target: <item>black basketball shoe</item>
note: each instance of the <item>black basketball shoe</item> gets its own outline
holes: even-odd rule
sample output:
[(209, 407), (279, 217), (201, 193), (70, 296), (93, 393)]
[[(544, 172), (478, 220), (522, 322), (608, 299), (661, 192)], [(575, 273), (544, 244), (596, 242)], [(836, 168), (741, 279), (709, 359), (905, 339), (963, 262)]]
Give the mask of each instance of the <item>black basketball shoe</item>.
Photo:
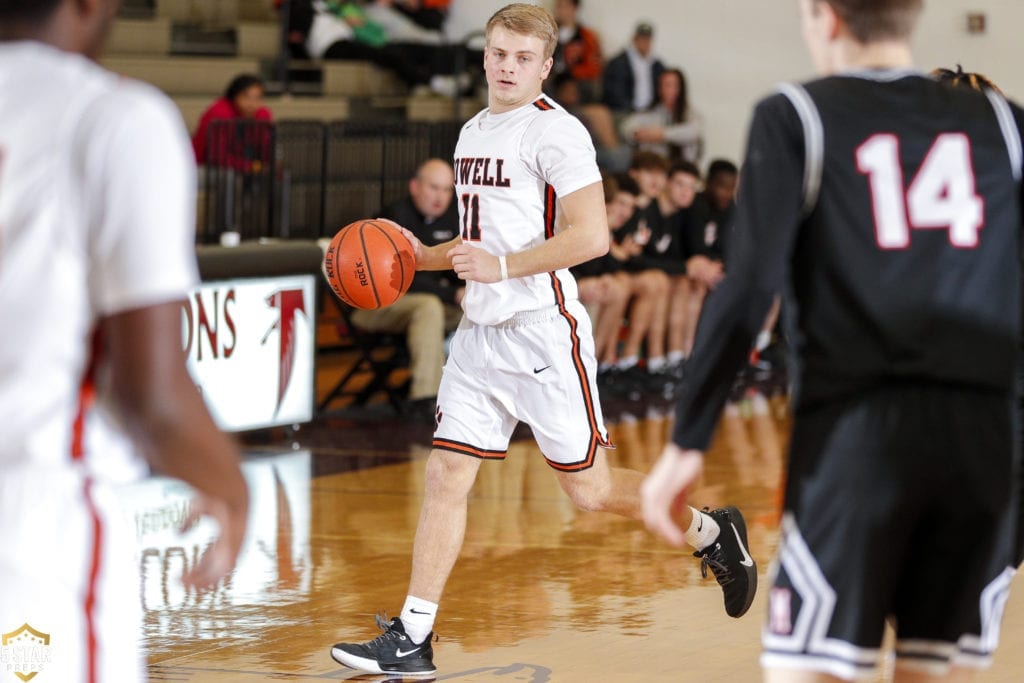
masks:
[(757, 569), (747, 546), (747, 536), (745, 523), (741, 513), (736, 507), (726, 507), (705, 512), (716, 521), (720, 528), (719, 536), (708, 546), (702, 550), (695, 552), (694, 556), (700, 558), (702, 576), (706, 578), (708, 569), (712, 572), (723, 591), (726, 613), (735, 619), (746, 613), (751, 605), (756, 592), (757, 582)]
[(410, 675), (414, 676), (435, 674), (436, 669), (432, 661), (432, 631), (422, 643), (417, 645), (407, 636), (400, 618), (393, 618), (388, 622), (378, 614), (375, 618), (377, 626), (384, 632), (373, 640), (362, 644), (342, 643), (335, 644), (331, 650), (331, 655), (334, 660), (348, 667), (373, 673)]

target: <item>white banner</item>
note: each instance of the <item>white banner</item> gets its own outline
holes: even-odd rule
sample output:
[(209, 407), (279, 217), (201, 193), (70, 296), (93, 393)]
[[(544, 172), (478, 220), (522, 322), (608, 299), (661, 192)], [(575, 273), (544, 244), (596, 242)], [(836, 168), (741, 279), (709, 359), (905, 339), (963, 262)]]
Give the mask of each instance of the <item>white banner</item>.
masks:
[(295, 275), (291, 276), (216, 281), (202, 284), (192, 292), (183, 312), (183, 347), (187, 354), (189, 369), (219, 427), (230, 432), (306, 422), (313, 417), (315, 334), (315, 275)]

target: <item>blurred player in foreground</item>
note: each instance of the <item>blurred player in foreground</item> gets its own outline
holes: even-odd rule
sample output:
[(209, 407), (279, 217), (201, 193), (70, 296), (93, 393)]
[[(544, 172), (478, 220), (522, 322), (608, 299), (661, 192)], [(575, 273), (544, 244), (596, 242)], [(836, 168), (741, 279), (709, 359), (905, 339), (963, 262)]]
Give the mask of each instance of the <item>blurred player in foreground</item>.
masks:
[(194, 163), (179, 113), (157, 90), (104, 71), (94, 63), (118, 8), (116, 0), (0, 0), (0, 330), (0, 410), (4, 423), (0, 457), (0, 628), (6, 645), (49, 645), (46, 656), (14, 663), (26, 675), (42, 672), (52, 681), (130, 683), (145, 679), (133, 531), (125, 528), (111, 490), (152, 470), (184, 480), (198, 490), (191, 516), (211, 515), (220, 526), (220, 537), (183, 579), (189, 586), (206, 587), (226, 575), (234, 565), (244, 533), (249, 498), (233, 443), (215, 427), (185, 367), (182, 346), (182, 302), (197, 279), (194, 251)]
[(751, 126), (725, 280), (711, 296), (701, 320), (691, 373), (678, 406), (674, 437), (643, 486), (644, 519), (652, 530), (678, 544), (682, 536), (668, 515), (699, 475), (710, 434), (729, 388), (777, 291), (790, 295), (784, 308), (797, 361), (794, 417), (779, 554), (769, 601), (761, 659), (767, 681), (794, 683), (871, 678), (880, 654), (885, 623), (890, 618), (896, 630), (894, 678), (898, 681), (968, 680), (993, 657), (1010, 583), (1015, 516), (1014, 372), (1020, 333), (1021, 111), (994, 92), (950, 88), (912, 69), (910, 38), (922, 0), (799, 0), (804, 38), (823, 78), (801, 85), (787, 84), (757, 106)]

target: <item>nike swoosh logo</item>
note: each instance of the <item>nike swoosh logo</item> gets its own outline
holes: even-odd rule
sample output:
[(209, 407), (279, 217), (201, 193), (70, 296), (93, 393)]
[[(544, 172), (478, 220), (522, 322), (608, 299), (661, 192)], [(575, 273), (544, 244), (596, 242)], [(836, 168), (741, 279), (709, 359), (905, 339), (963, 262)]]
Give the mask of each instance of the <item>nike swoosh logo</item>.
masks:
[(536, 368), (533, 370), (534, 374), (537, 374), (551, 367), (552, 366), (548, 365), (538, 369)]
[(735, 524), (731, 523), (730, 524), (735, 535), (744, 558), (740, 563), (744, 566), (748, 567), (752, 567), (754, 563), (746, 548), (739, 534)]
[(702, 529), (703, 520), (703, 516), (702, 514), (698, 512), (698, 527), (697, 531), (700, 532)]
[(415, 608), (411, 608), (411, 612), (415, 614), (425, 615), (429, 615), (430, 613), (428, 612), (416, 610)]
[(419, 647), (404, 652), (400, 649), (396, 649), (396, 656), (400, 658), (405, 657), (414, 653), (419, 652), (421, 648)]

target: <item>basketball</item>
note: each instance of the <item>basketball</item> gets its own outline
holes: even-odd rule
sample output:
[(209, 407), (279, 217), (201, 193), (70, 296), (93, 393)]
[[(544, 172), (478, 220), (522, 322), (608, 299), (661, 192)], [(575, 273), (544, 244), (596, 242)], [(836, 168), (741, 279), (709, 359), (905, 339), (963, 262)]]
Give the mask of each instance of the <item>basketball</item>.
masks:
[(411, 244), (398, 228), (386, 221), (367, 219), (353, 222), (338, 231), (327, 248), (323, 264), (323, 271), (329, 285), (336, 295), (350, 306), (361, 309), (376, 309), (386, 307), (394, 303), (408, 290), (415, 272), (415, 260)]

